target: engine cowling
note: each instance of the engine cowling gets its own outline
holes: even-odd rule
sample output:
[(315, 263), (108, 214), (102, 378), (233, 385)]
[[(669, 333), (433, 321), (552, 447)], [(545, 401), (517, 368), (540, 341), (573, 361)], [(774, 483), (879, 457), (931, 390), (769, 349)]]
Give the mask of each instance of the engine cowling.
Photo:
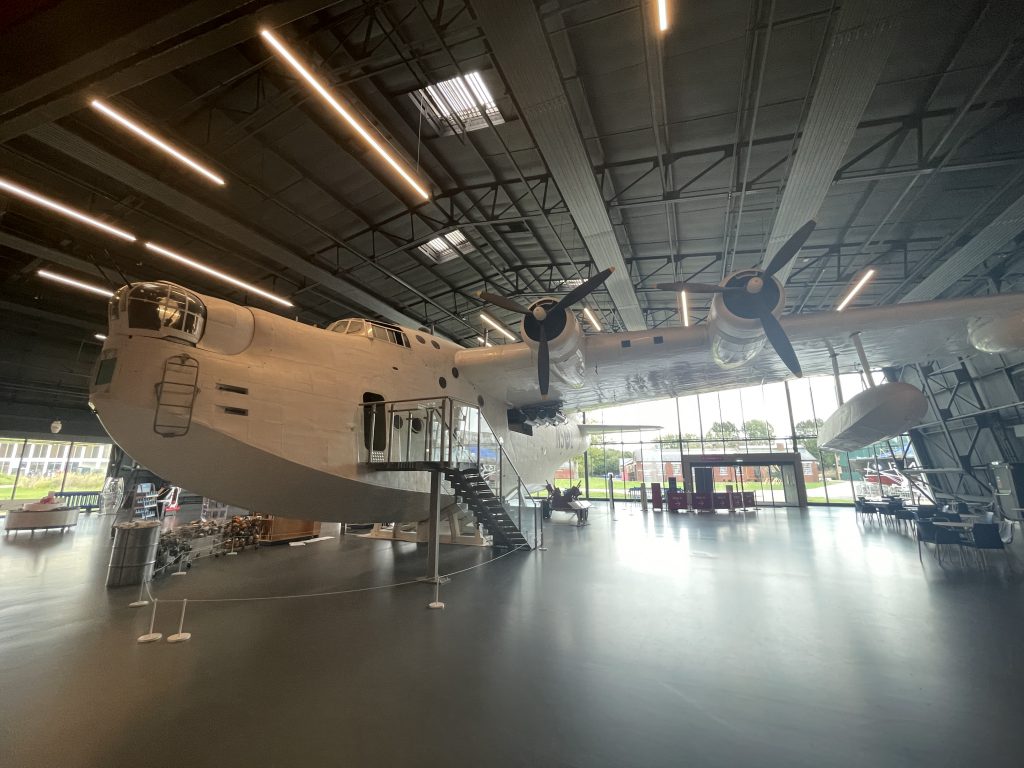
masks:
[(715, 294), (711, 304), (709, 319), (712, 357), (719, 366), (727, 369), (739, 366), (753, 359), (762, 349), (766, 340), (765, 333), (753, 302), (748, 291), (760, 283), (757, 292), (763, 294), (760, 300), (772, 306), (772, 314), (778, 317), (784, 309), (785, 295), (783, 287), (776, 279), (756, 270), (744, 270), (733, 274), (725, 283), (726, 287), (743, 288), (743, 292)]
[[(583, 339), (584, 335), (574, 314), (566, 309), (560, 309), (548, 315), (549, 336), (548, 341), (550, 368), (559, 378), (572, 387), (580, 387), (584, 382), (585, 363), (583, 349)], [(556, 299), (545, 297), (531, 304), (529, 308), (531, 313), (524, 316), (521, 329), (524, 340), (534, 351), (534, 356), (539, 345), (540, 333), (540, 323), (533, 317), (532, 310), (539, 305), (549, 312), (557, 303)], [(557, 331), (553, 336), (551, 330)]]
[(982, 352), (999, 354), (1012, 352), (1024, 348), (1024, 317), (1017, 315), (1005, 316), (971, 320), (968, 326), (968, 338), (973, 347)]

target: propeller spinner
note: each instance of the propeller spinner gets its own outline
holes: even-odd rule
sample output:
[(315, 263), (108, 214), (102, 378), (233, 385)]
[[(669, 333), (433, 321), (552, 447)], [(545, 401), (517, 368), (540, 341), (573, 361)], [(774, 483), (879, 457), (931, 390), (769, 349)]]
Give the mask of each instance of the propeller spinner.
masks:
[(538, 344), (538, 379), (541, 397), (547, 398), (550, 381), (550, 368), (549, 339), (557, 337), (564, 327), (566, 310), (583, 299), (603, 284), (615, 270), (613, 266), (595, 275), (568, 292), (556, 303), (547, 306), (542, 302), (535, 303), (531, 309), (527, 309), (516, 301), (500, 294), (483, 291), (476, 293), (477, 297), (491, 304), (524, 316), (524, 324), (533, 321), (536, 325), (536, 333)]
[(773, 311), (779, 297), (778, 283), (773, 276), (786, 266), (797, 254), (815, 228), (817, 222), (810, 220), (792, 235), (774, 256), (766, 269), (749, 271), (731, 278), (723, 285), (688, 282), (658, 283), (656, 287), (662, 290), (723, 294), (723, 299), (730, 310), (741, 316), (759, 320), (767, 339), (789, 370), (798, 377), (802, 376), (802, 370), (791, 343)]

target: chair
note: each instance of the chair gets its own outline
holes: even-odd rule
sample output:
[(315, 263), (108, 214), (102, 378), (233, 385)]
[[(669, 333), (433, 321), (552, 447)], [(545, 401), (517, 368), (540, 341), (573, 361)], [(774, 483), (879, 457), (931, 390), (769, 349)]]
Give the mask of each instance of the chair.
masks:
[(997, 523), (975, 523), (972, 527), (972, 542), (968, 543), (977, 553), (986, 565), (985, 550), (996, 550), (1003, 551), (1005, 557), (1009, 557), (999, 532), (999, 527)]
[(900, 507), (895, 510), (895, 520), (902, 531), (905, 521), (908, 525), (908, 529), (910, 523), (916, 523), (917, 517), (913, 511)]
[(936, 560), (941, 564), (942, 561), (941, 554), (943, 546), (956, 545), (960, 554), (962, 564), (966, 563), (963, 553), (964, 540), (961, 534), (958, 530), (944, 528), (940, 526), (934, 526), (935, 530)]
[(922, 543), (929, 543), (936, 544), (936, 537), (938, 529), (931, 521), (923, 519), (918, 519), (916, 527), (916, 538), (918, 543), (919, 555), (919, 559), (921, 559), (921, 547)]

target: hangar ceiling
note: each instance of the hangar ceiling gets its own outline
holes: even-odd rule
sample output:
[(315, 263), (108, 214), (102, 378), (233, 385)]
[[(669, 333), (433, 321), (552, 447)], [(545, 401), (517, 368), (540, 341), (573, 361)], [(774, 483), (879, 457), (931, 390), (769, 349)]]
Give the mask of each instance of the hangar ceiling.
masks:
[[(1024, 178), (1024, 21), (1014, 0), (942, 2), (923, 0), (670, 0), (671, 28), (659, 34), (652, 0), (570, 0), (543, 2), (423, 0), (157, 1), (109, 9), (101, 0), (35, 0), (0, 10), (0, 176), (289, 298), (300, 321), (322, 324), (349, 315), (371, 315), (435, 331), (472, 346), (483, 330), (474, 293), (485, 288), (528, 298), (555, 293), (609, 265), (619, 270), (590, 303), (607, 330), (680, 324), (676, 297), (652, 288), (668, 280), (717, 280), (731, 270), (757, 265), (809, 217), (820, 223), (788, 275), (789, 312), (834, 309), (853, 277), (870, 266), (878, 271), (855, 305), (1013, 290), (1021, 281)], [(111, 288), (131, 279), (168, 279), (206, 293), (275, 310), (274, 304), (0, 192), (0, 280), (3, 286), (0, 397), (10, 403), (84, 405), (84, 382), (104, 320), (104, 301), (40, 281), (40, 266)], [(418, 198), (259, 38), (262, 27), (272, 28), (429, 188), (430, 200)], [(102, 98), (225, 176), (225, 186), (212, 185), (115, 127), (88, 104)], [(428, 103), (422, 89), (475, 73), (493, 96), (495, 107), (444, 116), (450, 98)], [(430, 242), (457, 230), (466, 240), (438, 260)], [(689, 304), (695, 323), (706, 314), (706, 299), (694, 296)]]

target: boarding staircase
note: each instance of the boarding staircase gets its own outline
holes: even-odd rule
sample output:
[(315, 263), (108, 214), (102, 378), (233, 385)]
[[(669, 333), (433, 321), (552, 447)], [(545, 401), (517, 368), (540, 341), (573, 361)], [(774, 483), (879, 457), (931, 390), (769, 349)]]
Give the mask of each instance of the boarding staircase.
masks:
[(505, 551), (538, 547), (542, 533), (542, 516), (539, 502), (533, 498), (508, 455), (502, 442), (488, 426), (478, 406), (449, 397), (364, 403), (364, 466), (372, 471), (383, 472), (427, 471), (439, 473), (442, 479), (442, 492), (453, 496), (460, 507), (469, 512), (491, 538), (495, 549)]

